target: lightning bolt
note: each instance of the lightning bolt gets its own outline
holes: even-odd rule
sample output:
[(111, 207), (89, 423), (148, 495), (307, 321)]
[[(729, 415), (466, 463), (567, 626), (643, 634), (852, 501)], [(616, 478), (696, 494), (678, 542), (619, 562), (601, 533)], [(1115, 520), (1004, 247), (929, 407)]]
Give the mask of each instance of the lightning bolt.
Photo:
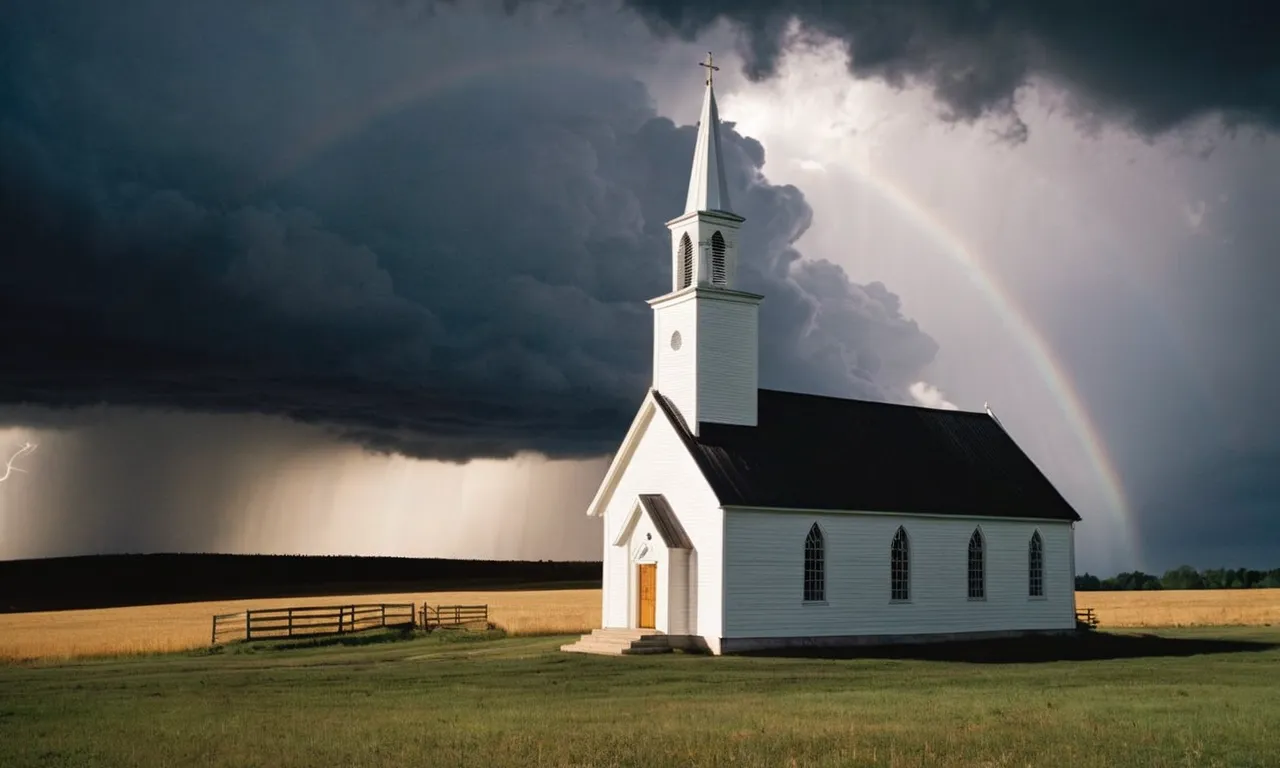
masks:
[(0, 476), (0, 482), (7, 480), (13, 472), (25, 473), (26, 470), (14, 466), (14, 462), (20, 458), (33, 452), (38, 445), (27, 441), (19, 448), (17, 452), (10, 457), (7, 463), (3, 476)]

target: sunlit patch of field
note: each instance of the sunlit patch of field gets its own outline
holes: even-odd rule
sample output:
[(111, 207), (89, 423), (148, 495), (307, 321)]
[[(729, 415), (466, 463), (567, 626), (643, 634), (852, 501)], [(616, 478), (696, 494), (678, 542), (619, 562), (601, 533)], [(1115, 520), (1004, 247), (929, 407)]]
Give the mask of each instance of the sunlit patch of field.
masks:
[(211, 616), (254, 609), (299, 606), (413, 602), (419, 608), (424, 601), (434, 605), (489, 605), (491, 621), (512, 635), (561, 634), (585, 632), (600, 625), (600, 591), (596, 589), (435, 592), (371, 595), (241, 600), (17, 614), (0, 614), (0, 659), (51, 659), (98, 655), (139, 654), (185, 650), (210, 645)]
[[(192, 649), (209, 645), (212, 614), (237, 613), (254, 608), (396, 602), (429, 603), (433, 605), (489, 604), (491, 621), (512, 635), (575, 634), (600, 626), (600, 592), (597, 588), (568, 590), (427, 592), (421, 593), (242, 600), (18, 614), (0, 614), (0, 659), (41, 659), (120, 654), (142, 654)], [(1111, 592), (1077, 592), (1077, 607), (1094, 608), (1103, 627), (1280, 626), (1280, 589)]]
[(1223, 589), (1219, 590), (1170, 590), (1099, 592), (1078, 592), (1076, 596), (1077, 608), (1094, 608), (1102, 627), (1183, 627), (1206, 626), (1253, 626), (1280, 625), (1280, 589)]

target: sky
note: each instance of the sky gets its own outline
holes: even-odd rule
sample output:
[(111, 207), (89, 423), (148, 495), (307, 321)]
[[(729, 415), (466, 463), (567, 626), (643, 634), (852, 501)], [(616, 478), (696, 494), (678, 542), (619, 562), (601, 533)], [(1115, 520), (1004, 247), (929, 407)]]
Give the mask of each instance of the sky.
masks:
[(0, 454), (34, 443), (0, 484), (0, 558), (130, 551), (282, 552), (594, 560), (602, 533), (584, 511), (650, 380), (651, 316), (645, 301), (668, 287), (667, 229), (684, 202), (707, 49), (715, 51), (730, 198), (742, 216), (743, 287), (766, 295), (761, 311), (761, 386), (994, 413), (1079, 512), (1077, 567), (1095, 571), (1280, 563), (1280, 418), (1269, 405), (1280, 370), (1280, 313), (1270, 296), (1279, 279), (1280, 26), (1256, 4), (1132, 3), (1100, 14), (1068, 2), (741, 3), (396, 1), (181, 4), (142, 0), (105, 4), (20, 1), (0, 22), (0, 234), (8, 248), (0, 278)]

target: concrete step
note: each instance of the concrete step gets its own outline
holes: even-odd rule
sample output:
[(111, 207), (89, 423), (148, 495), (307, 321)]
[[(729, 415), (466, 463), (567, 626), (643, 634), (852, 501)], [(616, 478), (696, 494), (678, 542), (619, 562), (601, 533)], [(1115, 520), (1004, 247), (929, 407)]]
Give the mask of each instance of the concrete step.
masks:
[(632, 645), (650, 645), (669, 646), (669, 639), (666, 635), (660, 634), (649, 634), (631, 641)]
[(594, 630), (573, 643), (561, 646), (561, 651), (610, 655), (633, 655), (663, 653), (668, 653), (672, 651), (666, 636), (651, 629), (628, 629), (607, 628)]
[(593, 646), (580, 643), (573, 643), (567, 645), (561, 646), (560, 650), (564, 652), (604, 655), (622, 655), (623, 648), (614, 648), (599, 646)]
[(655, 630), (649, 629), (619, 629), (613, 628), (601, 629), (597, 628), (592, 630), (590, 634), (591, 637), (608, 639), (613, 640), (628, 640), (633, 641), (652, 636), (663, 637), (663, 635)]
[(605, 647), (615, 646), (620, 648), (625, 647), (630, 647), (635, 641), (624, 639), (619, 640), (599, 638), (587, 635), (580, 638), (577, 642), (578, 644)]

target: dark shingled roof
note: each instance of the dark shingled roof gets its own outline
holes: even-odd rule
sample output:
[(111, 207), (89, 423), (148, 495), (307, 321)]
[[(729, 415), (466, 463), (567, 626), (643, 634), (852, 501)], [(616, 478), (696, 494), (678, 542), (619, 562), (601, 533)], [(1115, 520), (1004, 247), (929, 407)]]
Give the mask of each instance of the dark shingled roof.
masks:
[(723, 506), (942, 514), (1079, 521), (1078, 514), (1001, 426), (990, 415), (793, 393), (761, 389), (758, 401), (758, 427), (701, 423), (699, 436), (692, 435), (670, 402), (656, 391), (655, 398), (679, 433)]
[(670, 548), (692, 549), (692, 543), (664, 496), (660, 494), (641, 494), (639, 498), (641, 504), (650, 517), (664, 542)]

